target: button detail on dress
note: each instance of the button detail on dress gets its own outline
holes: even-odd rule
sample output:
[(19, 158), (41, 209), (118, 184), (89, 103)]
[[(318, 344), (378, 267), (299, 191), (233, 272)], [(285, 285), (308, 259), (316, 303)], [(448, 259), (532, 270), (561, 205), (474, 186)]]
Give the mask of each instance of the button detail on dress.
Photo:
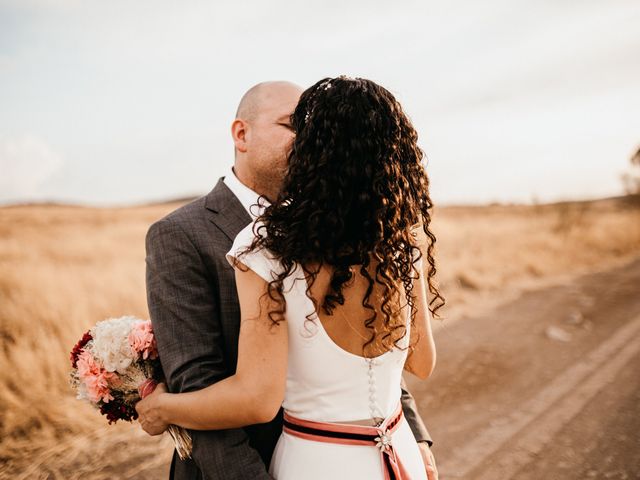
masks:
[(370, 358), (365, 358), (368, 368), (367, 375), (368, 373), (369, 406), (370, 414), (372, 419), (376, 419), (378, 417), (383, 417), (383, 415), (377, 415), (381, 412), (377, 404), (377, 390), (375, 374), (374, 375), (373, 366), (377, 364), (374, 359)]

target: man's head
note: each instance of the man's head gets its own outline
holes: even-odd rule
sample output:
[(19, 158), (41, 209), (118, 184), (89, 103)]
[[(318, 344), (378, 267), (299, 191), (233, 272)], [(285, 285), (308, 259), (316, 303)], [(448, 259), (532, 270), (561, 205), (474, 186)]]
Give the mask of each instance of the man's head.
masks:
[(279, 192), (286, 168), (287, 158), (294, 135), (290, 125), (290, 117), (296, 106), (303, 89), (290, 82), (274, 81), (261, 83), (249, 89), (241, 99), (232, 128), (232, 135), (235, 146), (235, 159), (234, 170), (239, 179), (253, 190), (273, 201)]

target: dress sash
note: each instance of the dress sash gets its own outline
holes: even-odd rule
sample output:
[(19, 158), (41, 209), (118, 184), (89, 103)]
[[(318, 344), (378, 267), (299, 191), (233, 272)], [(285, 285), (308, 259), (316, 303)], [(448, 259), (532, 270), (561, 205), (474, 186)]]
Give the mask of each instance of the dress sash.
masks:
[(308, 440), (320, 442), (347, 445), (376, 446), (379, 450), (385, 480), (411, 480), (397, 455), (393, 445), (393, 434), (398, 428), (403, 417), (402, 407), (399, 403), (393, 414), (388, 417), (377, 427), (334, 423), (319, 422), (301, 419), (284, 412), (284, 418), (283, 431), (287, 434)]

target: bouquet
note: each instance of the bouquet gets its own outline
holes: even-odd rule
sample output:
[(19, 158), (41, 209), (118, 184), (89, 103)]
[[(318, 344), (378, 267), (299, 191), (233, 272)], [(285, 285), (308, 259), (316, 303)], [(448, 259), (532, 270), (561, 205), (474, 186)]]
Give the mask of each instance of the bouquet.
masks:
[[(71, 352), (71, 385), (76, 390), (78, 399), (86, 400), (106, 416), (109, 424), (122, 420), (131, 421), (139, 418), (135, 408), (136, 403), (154, 390), (158, 382), (162, 380), (162, 370), (159, 362), (156, 342), (150, 321), (141, 320), (131, 316), (126, 316), (118, 318), (102, 320), (82, 336)], [(174, 441), (179, 457), (183, 460), (191, 456), (192, 443), (189, 434), (182, 428), (170, 424), (168, 430)]]

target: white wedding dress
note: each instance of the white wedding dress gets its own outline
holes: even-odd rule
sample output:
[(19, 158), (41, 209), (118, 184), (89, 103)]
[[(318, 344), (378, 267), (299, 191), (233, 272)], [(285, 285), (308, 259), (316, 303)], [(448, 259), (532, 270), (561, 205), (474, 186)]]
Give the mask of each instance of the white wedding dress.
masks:
[[(400, 402), (401, 393), (400, 382), (407, 351), (395, 348), (374, 359), (366, 359), (342, 349), (328, 336), (315, 312), (313, 304), (306, 294), (306, 281), (299, 266), (283, 283), (289, 340), (287, 381), (283, 407), (288, 414), (298, 418), (319, 422), (339, 423), (392, 415)], [(268, 472), (277, 480), (378, 479), (383, 480), (385, 476), (380, 451), (375, 445), (346, 445), (309, 440), (283, 432), (278, 441)], [(273, 272), (283, 271), (280, 264), (267, 250), (240, 254), (254, 239), (253, 222), (237, 236), (226, 258), (231, 262), (231, 256), (237, 258), (267, 281), (273, 280)], [(425, 469), (416, 440), (403, 416), (392, 438), (393, 448), (412, 480), (427, 479)], [(314, 315), (312, 323), (305, 318), (310, 313)], [(408, 344), (409, 330), (402, 341)]]

